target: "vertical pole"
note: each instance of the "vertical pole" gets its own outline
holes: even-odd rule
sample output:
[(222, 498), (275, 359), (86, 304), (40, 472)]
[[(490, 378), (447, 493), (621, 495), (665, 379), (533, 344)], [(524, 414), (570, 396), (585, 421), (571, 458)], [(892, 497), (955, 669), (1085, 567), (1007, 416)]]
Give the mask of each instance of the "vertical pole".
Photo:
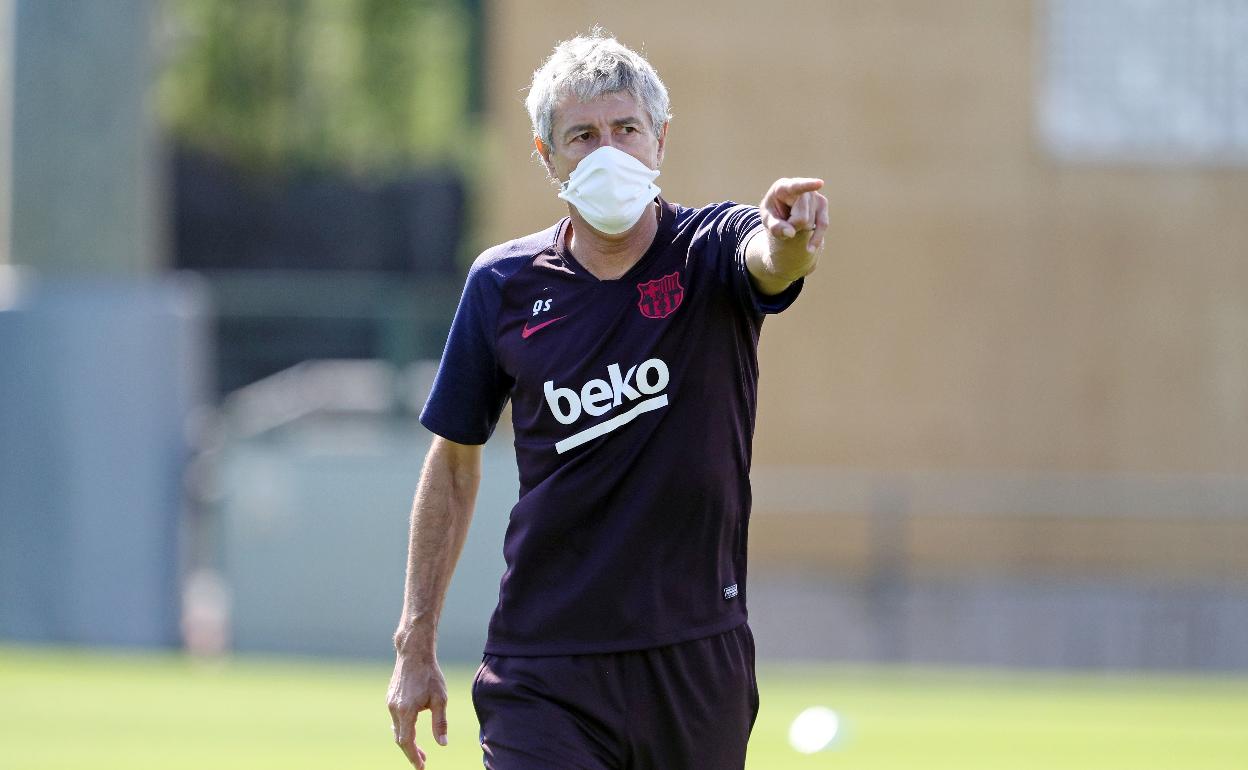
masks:
[(47, 275), (140, 276), (157, 270), (162, 217), (155, 182), (160, 166), (156, 131), (148, 97), (152, 89), (152, 42), (153, 0), (110, 0), (106, 2), (78, 2), (74, 0), (2, 0), (12, 4), (12, 55), (12, 82), (10, 259)]
[(468, 104), (469, 117), (476, 122), (482, 119), (486, 108), (486, 84), (485, 73), (488, 65), (485, 59), (487, 55), (486, 24), (487, 0), (460, 0), (468, 15), (468, 65), (470, 69)]
[(871, 614), (874, 619), (876, 660), (893, 663), (909, 660), (912, 654), (908, 640), (906, 601), (908, 597), (907, 540), (908, 522), (912, 507), (909, 483), (890, 479), (879, 481), (872, 495), (870, 527), (871, 563), (866, 589)]
[(10, 251), (11, 186), (12, 164), (13, 85), (14, 53), (14, 12), (15, 0), (0, 0), (0, 266), (11, 262)]

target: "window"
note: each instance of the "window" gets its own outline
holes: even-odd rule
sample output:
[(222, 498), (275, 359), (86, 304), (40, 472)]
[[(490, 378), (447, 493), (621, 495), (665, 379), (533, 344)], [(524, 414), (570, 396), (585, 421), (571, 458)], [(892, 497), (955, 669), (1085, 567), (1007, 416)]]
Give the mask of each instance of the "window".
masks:
[(1041, 6), (1043, 35), (1038, 117), (1041, 138), (1049, 152), (1063, 160), (1162, 163), (1248, 164), (1248, 0), (1051, 0)]

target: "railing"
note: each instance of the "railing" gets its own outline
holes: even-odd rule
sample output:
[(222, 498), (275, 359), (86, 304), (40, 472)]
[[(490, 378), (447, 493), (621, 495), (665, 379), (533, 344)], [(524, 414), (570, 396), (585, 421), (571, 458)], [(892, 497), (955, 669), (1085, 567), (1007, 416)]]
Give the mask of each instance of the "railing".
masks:
[(202, 274), (211, 294), (217, 321), (219, 373), (223, 390), (227, 391), (307, 359), (328, 358), (375, 358), (403, 368), (420, 359), (439, 359), (461, 290), (461, 276), (413, 276), (368, 272), (326, 271), (210, 271)]

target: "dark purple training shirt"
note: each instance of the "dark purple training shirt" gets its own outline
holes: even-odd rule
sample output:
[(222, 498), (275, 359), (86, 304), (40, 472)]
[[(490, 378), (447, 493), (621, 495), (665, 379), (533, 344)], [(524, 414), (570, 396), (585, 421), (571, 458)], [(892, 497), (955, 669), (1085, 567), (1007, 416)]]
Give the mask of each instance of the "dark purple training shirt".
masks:
[(511, 397), (520, 490), (503, 543), (506, 567), (485, 650), (494, 655), (561, 655), (643, 649), (723, 633), (746, 619), (746, 539), (751, 500), (749, 477), (758, 372), (756, 350), (764, 314), (784, 310), (801, 292), (802, 280), (772, 298), (755, 291), (744, 263), (745, 242), (762, 225), (758, 208), (725, 203), (692, 210), (661, 200), (656, 240), (621, 279), (598, 280), (566, 250), (567, 217), (547, 230), (499, 245), (483, 253), (471, 267), (434, 385), (420, 418), (429, 430), (457, 443), (482, 444), (491, 436), (505, 401)]

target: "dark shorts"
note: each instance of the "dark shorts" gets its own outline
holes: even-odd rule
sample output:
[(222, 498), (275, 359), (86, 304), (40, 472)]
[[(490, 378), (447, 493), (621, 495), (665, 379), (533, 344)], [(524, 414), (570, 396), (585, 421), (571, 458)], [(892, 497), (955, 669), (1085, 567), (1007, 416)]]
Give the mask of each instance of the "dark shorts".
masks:
[(744, 768), (747, 741), (758, 711), (754, 640), (747, 624), (712, 637), (657, 648), (618, 653), (539, 657), (485, 655), (471, 690), (480, 725), (485, 766), (491, 770), (556, 769), (630, 770), (694, 768), (716, 770)]

